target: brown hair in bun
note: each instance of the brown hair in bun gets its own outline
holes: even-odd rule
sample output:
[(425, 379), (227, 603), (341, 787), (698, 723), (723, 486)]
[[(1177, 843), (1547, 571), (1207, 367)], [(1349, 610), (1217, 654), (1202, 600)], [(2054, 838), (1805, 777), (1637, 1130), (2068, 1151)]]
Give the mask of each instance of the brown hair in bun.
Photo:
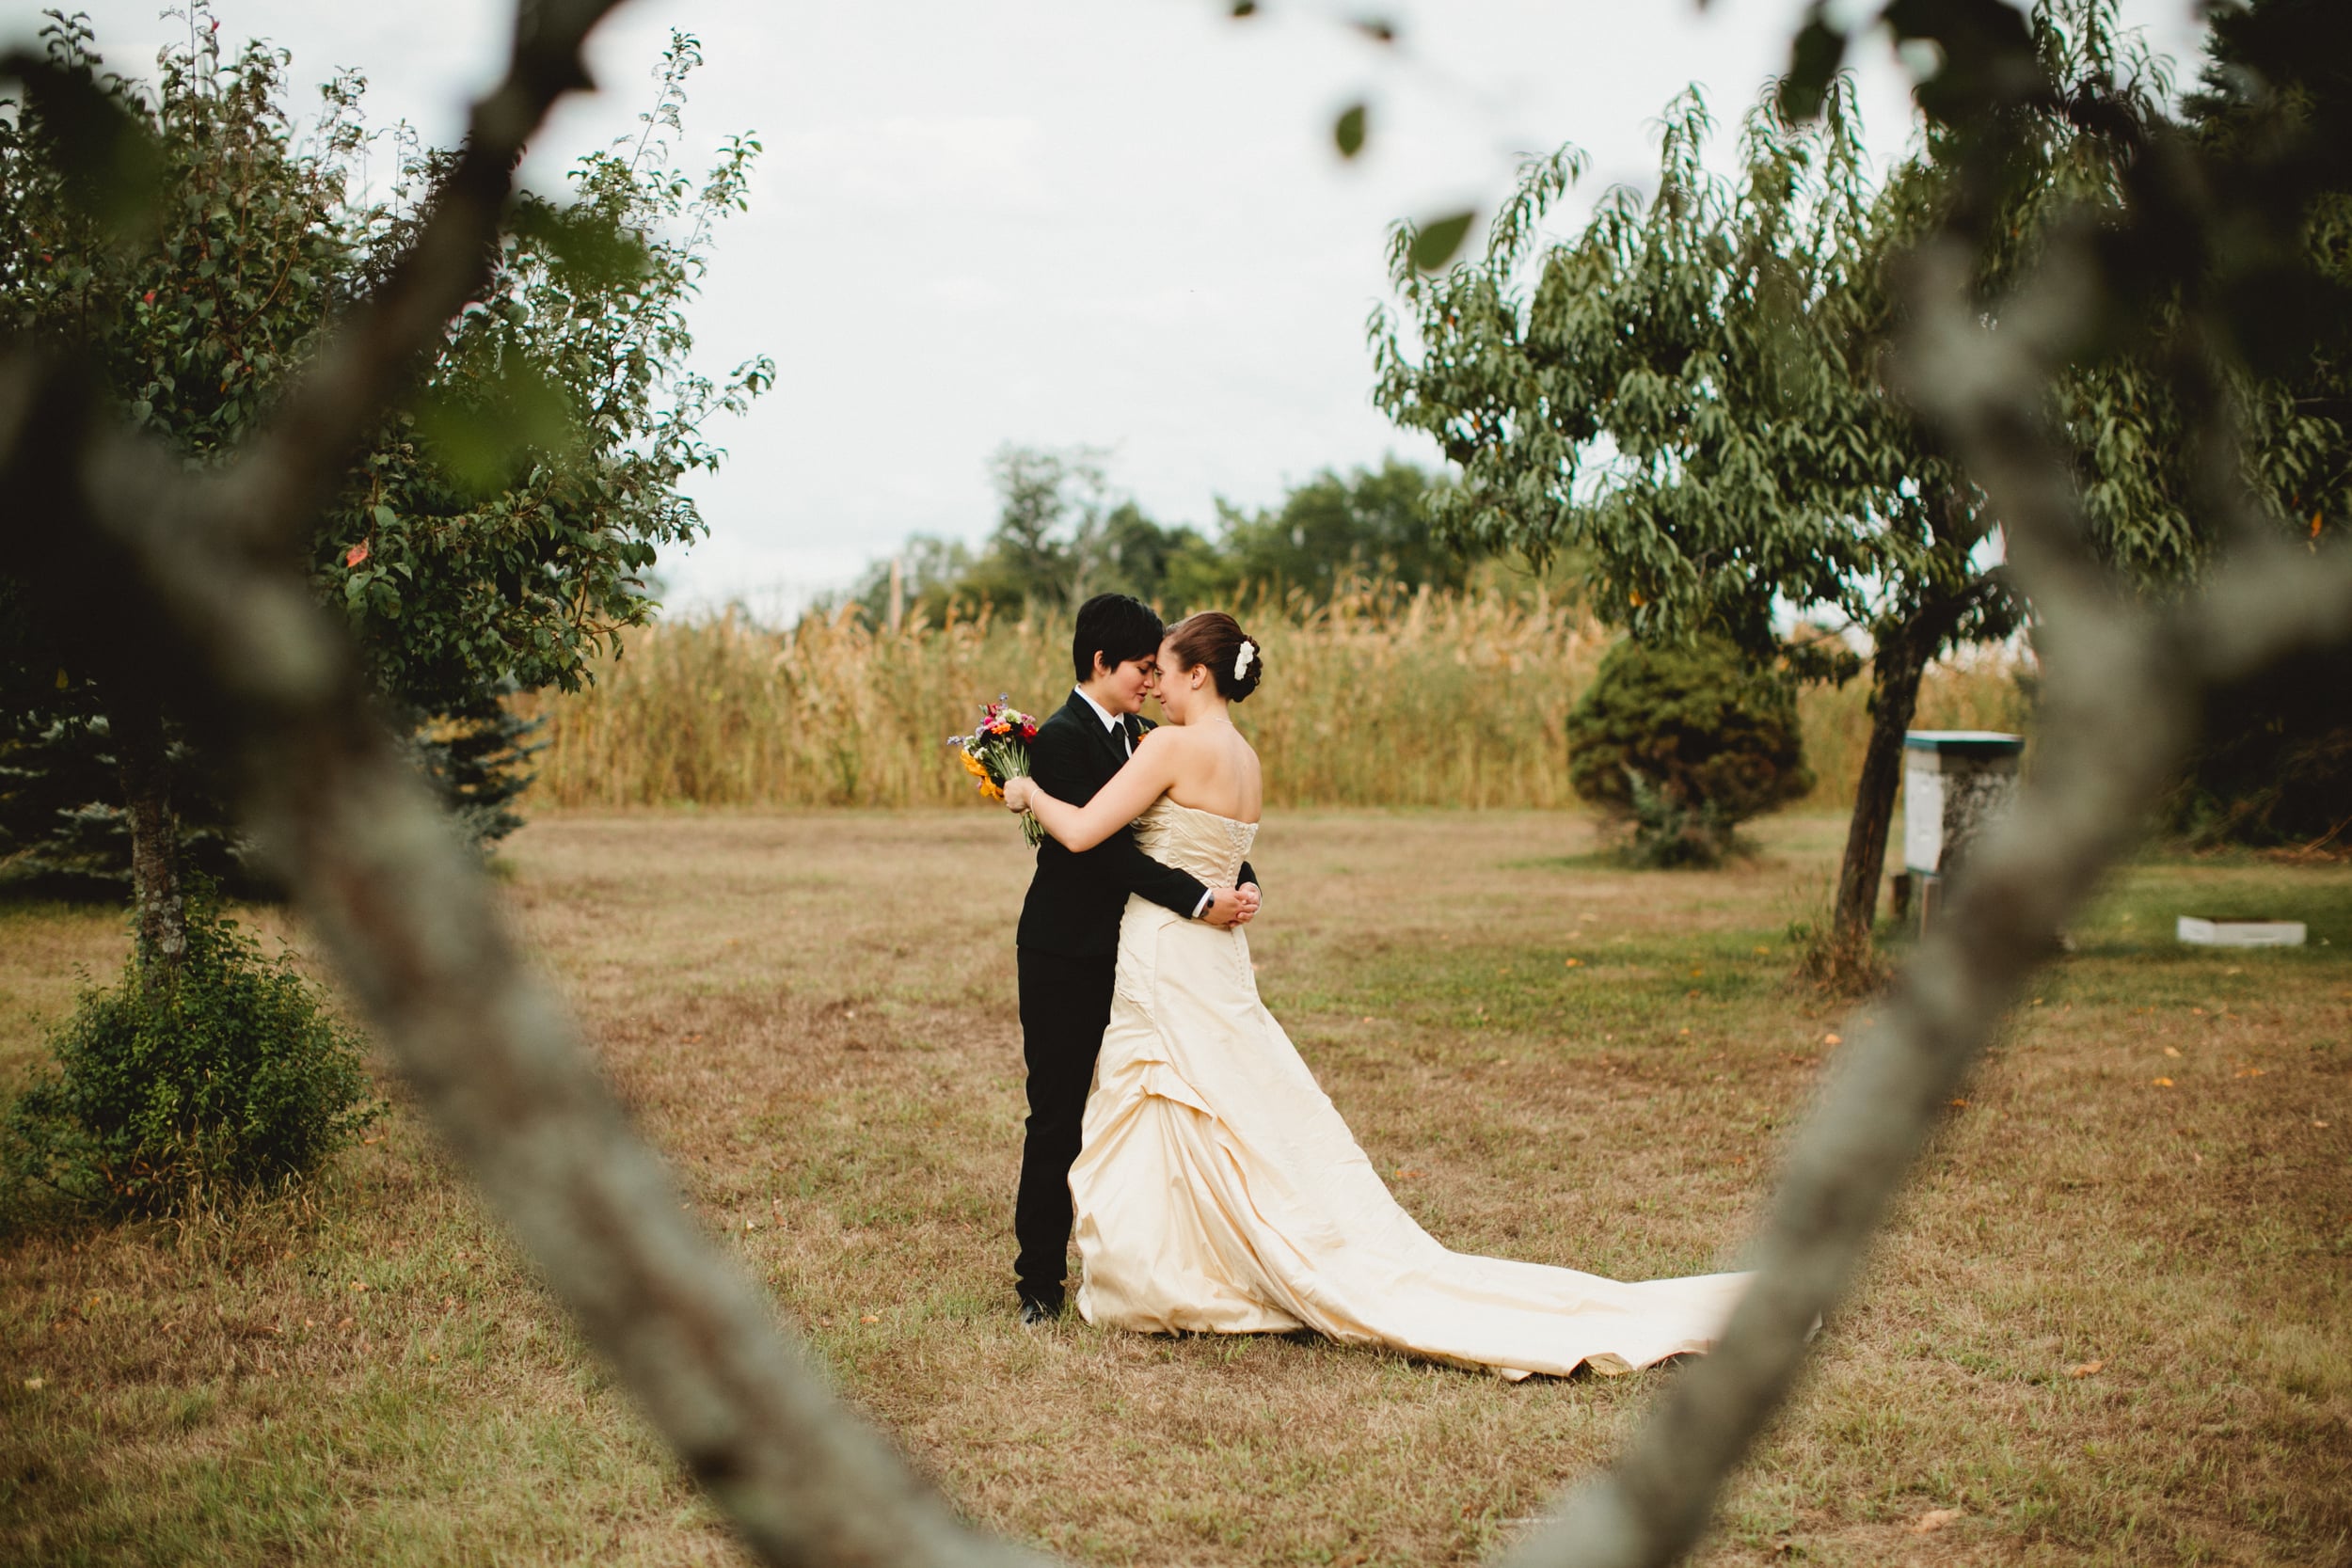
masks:
[(1232, 616), (1220, 611), (1203, 611), (1188, 617), (1168, 629), (1167, 644), (1186, 669), (1207, 666), (1220, 694), (1231, 703), (1243, 701), (1258, 687), (1263, 669), (1263, 649), (1255, 639), (1247, 635)]

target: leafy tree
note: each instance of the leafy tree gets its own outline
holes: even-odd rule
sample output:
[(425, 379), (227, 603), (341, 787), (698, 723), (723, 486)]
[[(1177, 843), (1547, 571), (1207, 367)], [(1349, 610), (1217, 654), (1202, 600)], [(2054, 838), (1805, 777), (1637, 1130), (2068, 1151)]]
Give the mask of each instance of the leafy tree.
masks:
[[(1095, 454), (1085, 451), (1060, 451), (1008, 444), (992, 457), (991, 471), (998, 498), (998, 520), (987, 543), (977, 551), (960, 542), (917, 534), (895, 559), (907, 612), (941, 625), (950, 613), (969, 619), (984, 612), (1016, 612), (1034, 605), (1050, 613), (1063, 611), (1097, 593), (1120, 591), (1150, 601), (1162, 598), (1170, 581), (1204, 546), (1194, 530), (1157, 524), (1130, 498), (1116, 498)], [(887, 624), (893, 560), (872, 564), (848, 594), (875, 625)]]
[[(1464, 553), (1437, 540), (1430, 530), (1431, 476), (1413, 465), (1390, 457), (1377, 470), (1325, 471), (1292, 491), (1278, 509), (1248, 513), (1220, 502), (1217, 537), (1153, 520), (1131, 499), (1113, 499), (1107, 478), (1089, 456), (1007, 447), (994, 459), (1000, 521), (989, 543), (977, 551), (954, 541), (916, 535), (896, 558), (906, 610), (938, 624), (951, 608), (961, 616), (1017, 608), (1032, 600), (1057, 607), (1103, 591), (1127, 593), (1176, 614), (1263, 591), (1326, 600), (1340, 584), (1359, 575), (1376, 575), (1415, 587), (1460, 588), (1471, 569)], [(877, 626), (887, 622), (892, 561), (872, 564), (849, 594)]]
[(1468, 581), (1469, 559), (1435, 536), (1430, 526), (1436, 483), (1420, 467), (1390, 456), (1377, 470), (1358, 468), (1343, 476), (1327, 468), (1290, 492), (1277, 510), (1247, 513), (1219, 502), (1219, 532), (1214, 547), (1189, 557), (1169, 586), (1175, 597), (1191, 606), (1232, 598), (1250, 588), (1280, 594), (1295, 590), (1317, 601), (1327, 600), (1341, 584), (1354, 578), (1375, 575), (1415, 588), (1459, 589)]
[[(2352, 55), (2345, 51), (2344, 8), (2326, 0), (2259, 0), (2215, 16), (2201, 89), (2187, 98), (2188, 126), (2204, 151), (2226, 164), (2241, 189), (2296, 182), (2303, 188), (2278, 203), (2268, 221), (2243, 225), (2259, 245), (2289, 264), (2266, 267), (2262, 297), (2241, 311), (2241, 330), (2293, 405), (2336, 432), (2305, 487), (2288, 496), (2289, 519), (2318, 538), (2332, 516), (2340, 527), (2352, 451), (2341, 434), (2352, 426)], [(2352, 655), (2341, 649), (2260, 676), (2208, 702), (2201, 747), (2168, 807), (2168, 826), (2197, 843), (2307, 844), (2339, 842), (2352, 820)]]
[[(773, 378), (763, 357), (718, 383), (685, 369), (693, 341), (684, 314), (705, 274), (718, 221), (742, 205), (757, 142), (734, 136), (700, 182), (669, 166), (667, 138), (680, 130), (686, 80), (701, 56), (692, 38), (674, 33), (654, 102), (635, 135), (579, 162), (567, 202), (525, 195), (515, 200), (485, 286), (448, 326), (409, 406), (383, 418), (320, 520), (309, 551), (315, 588), (349, 620), (383, 700), (416, 725), (497, 730), (485, 706), (509, 690), (580, 684), (592, 659), (652, 610), (644, 577), (660, 545), (689, 542), (704, 526), (677, 482), (722, 458), (703, 432), (714, 414), (741, 411)], [(360, 117), (364, 80), (347, 71), (326, 87), (321, 119), (306, 131), (285, 106), (285, 55), (257, 42), (228, 57), (200, 4), (189, 46), (166, 52), (153, 87), (103, 72), (87, 22), (55, 16), (43, 35), (53, 75), (103, 95), (140, 131), (119, 147), (152, 202), (94, 203), (75, 136), (30, 102), (0, 123), (0, 325), (76, 356), (124, 412), (199, 468), (222, 467), (246, 444), (342, 309), (377, 286), (425, 219), (418, 201), (454, 158), (403, 138), (389, 194), (373, 198), (356, 173), (372, 139)], [(83, 722), (103, 714), (130, 825), (142, 945), (168, 958), (181, 950), (171, 734), (162, 705), (135, 680), (101, 688), (73, 651), (73, 628), (48, 625), (29, 594), (0, 593), (0, 674), (13, 711)]]
[[(1433, 435), (1462, 472), (1459, 485), (1438, 493), (1437, 526), (1452, 539), (1541, 559), (1567, 547), (1583, 551), (1597, 611), (1645, 639), (1673, 641), (1710, 631), (1806, 677), (1842, 679), (1854, 666), (1842, 642), (1780, 639), (1779, 624), (1822, 621), (1853, 628), (1870, 648), (1872, 729), (1851, 815), (1826, 968), (1842, 981), (1863, 976), (1907, 727), (1925, 668), (1948, 647), (2010, 634), (2025, 617), (2002, 566), (1997, 515), (1881, 379), (1881, 359), (1898, 314), (1897, 268), (1950, 201), (1956, 144), (1933, 117), (1922, 150), (1875, 185), (1867, 177), (1851, 85), (1823, 73), (1807, 119), (1777, 98), (1747, 117), (1737, 179), (1710, 176), (1699, 155), (1710, 121), (1694, 95), (1669, 109), (1656, 198), (1613, 191), (1573, 241), (1546, 244), (1539, 224), (1582, 167), (1572, 150), (1532, 163), (1477, 259), (1433, 278), (1414, 270), (1409, 230), (1397, 233), (1394, 281), (1417, 347), (1409, 353), (1394, 317), (1375, 322), (1379, 400), (1394, 420)], [(2111, 207), (2138, 127), (2160, 114), (2162, 84), (2147, 59), (2123, 52), (2107, 0), (2042, 6), (2032, 40), (2054, 78), (2080, 85), (2074, 100), (2027, 111), (2023, 153), (2003, 188), (2006, 244), (1980, 259), (1978, 286), (1990, 293), (2034, 261), (2058, 213)], [(2162, 367), (2140, 357), (2099, 360), (2071, 374), (2053, 411), (2078, 452), (2090, 520), (2104, 552), (2156, 593), (2188, 582), (2210, 546), (2188, 507), (2181, 417)], [(2329, 433), (2292, 402), (2249, 387), (2265, 492), (2288, 498), (2319, 471)]]

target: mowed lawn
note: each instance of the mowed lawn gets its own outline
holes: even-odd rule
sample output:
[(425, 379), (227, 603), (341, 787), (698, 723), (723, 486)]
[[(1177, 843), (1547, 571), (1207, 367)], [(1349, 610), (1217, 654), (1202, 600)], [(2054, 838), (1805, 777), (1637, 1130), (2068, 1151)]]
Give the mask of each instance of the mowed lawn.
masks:
[[(1025, 873), (1017, 833), (1000, 814), (653, 815), (542, 819), (512, 841), (502, 895), (710, 1233), (761, 1280), (842, 1389), (977, 1521), (1089, 1563), (1460, 1563), (1494, 1550), (1619, 1446), (1672, 1372), (1519, 1384), (1300, 1338), (1171, 1339), (1013, 1323), (1008, 1232), (1022, 1108), (1010, 928)], [(2344, 1563), (2352, 1551), (2352, 868), (2154, 861), (2127, 870), (1953, 1112), (1856, 1299), (1825, 1326), (1813, 1373), (1729, 1501), (1708, 1563)], [(13, 1242), (0, 1257), (0, 1562), (339, 1561), (652, 1564), (733, 1559), (728, 1541), (389, 1085), (394, 1114), (301, 1196), (193, 1223)], [(1722, 873), (1630, 874), (1607, 864), (1569, 815), (1280, 814), (1255, 852), (1269, 893), (1250, 937), (1265, 995), (1406, 1204), (1446, 1243), (1634, 1278), (1733, 1265), (1846, 1016), (1788, 986), (1790, 922), (1818, 917), (1843, 824), (1814, 816), (1767, 823), (1759, 860)], [(0, 1089), (23, 1083), (81, 967), (109, 974), (125, 941), (112, 914), (0, 906)], [(2232, 954), (2174, 945), (2176, 912), (2278, 913), (2312, 923), (2310, 948)]]

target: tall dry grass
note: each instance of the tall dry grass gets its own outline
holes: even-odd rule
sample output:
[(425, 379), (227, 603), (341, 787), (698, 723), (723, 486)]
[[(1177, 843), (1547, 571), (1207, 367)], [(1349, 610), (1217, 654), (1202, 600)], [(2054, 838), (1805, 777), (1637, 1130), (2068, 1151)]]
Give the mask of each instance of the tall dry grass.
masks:
[[(1921, 729), (1974, 729), (2026, 734), (2030, 706), (2029, 682), (2021, 682), (2031, 663), (2014, 650), (1997, 647), (1968, 650), (1931, 667), (1924, 678), (1912, 727)], [(1807, 760), (1818, 777), (1808, 805), (1851, 804), (1868, 737), (1870, 687), (1867, 672), (1842, 688), (1809, 688), (1800, 695), (1799, 710)]]
[[(880, 631), (848, 611), (778, 631), (733, 615), (662, 624), (639, 635), (580, 692), (524, 698), (521, 710), (547, 719), (536, 800), (564, 807), (920, 805), (980, 803), (943, 744), (998, 692), (1037, 712), (1059, 705), (1070, 689), (1069, 627), (1062, 620), (994, 618)], [(1440, 594), (1366, 586), (1325, 604), (1259, 601), (1241, 617), (1265, 651), (1267, 680), (1236, 716), (1263, 756), (1272, 804), (1551, 808), (1571, 805), (1564, 721), (1613, 637), (1574, 607), (1496, 592)], [(1867, 681), (1805, 692), (1800, 706), (1821, 805), (1850, 800), (1867, 731)], [(1930, 675), (1917, 721), (1922, 726), (2018, 728), (2024, 712), (2010, 661), (1992, 657), (1940, 667)]]

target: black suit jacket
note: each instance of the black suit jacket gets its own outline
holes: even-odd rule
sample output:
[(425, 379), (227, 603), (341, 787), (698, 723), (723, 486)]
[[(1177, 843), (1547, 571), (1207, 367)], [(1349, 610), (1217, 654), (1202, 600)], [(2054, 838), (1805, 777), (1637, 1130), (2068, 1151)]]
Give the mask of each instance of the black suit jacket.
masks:
[[(1048, 835), (1039, 847), (1036, 871), (1024, 904), (1016, 939), (1019, 946), (1076, 957), (1114, 955), (1121, 914), (1130, 893), (1138, 894), (1189, 919), (1207, 889), (1198, 878), (1152, 859), (1136, 846), (1131, 828), (1123, 827), (1094, 848), (1075, 855)], [(1122, 767), (1127, 757), (1117, 736), (1105, 727), (1083, 697), (1074, 692), (1062, 708), (1043, 721), (1029, 749), (1031, 775), (1047, 794), (1072, 804), (1085, 805)], [(1133, 715), (1123, 719), (1132, 743), (1149, 727)], [(1255, 881), (1254, 871), (1245, 863), (1236, 880)]]

